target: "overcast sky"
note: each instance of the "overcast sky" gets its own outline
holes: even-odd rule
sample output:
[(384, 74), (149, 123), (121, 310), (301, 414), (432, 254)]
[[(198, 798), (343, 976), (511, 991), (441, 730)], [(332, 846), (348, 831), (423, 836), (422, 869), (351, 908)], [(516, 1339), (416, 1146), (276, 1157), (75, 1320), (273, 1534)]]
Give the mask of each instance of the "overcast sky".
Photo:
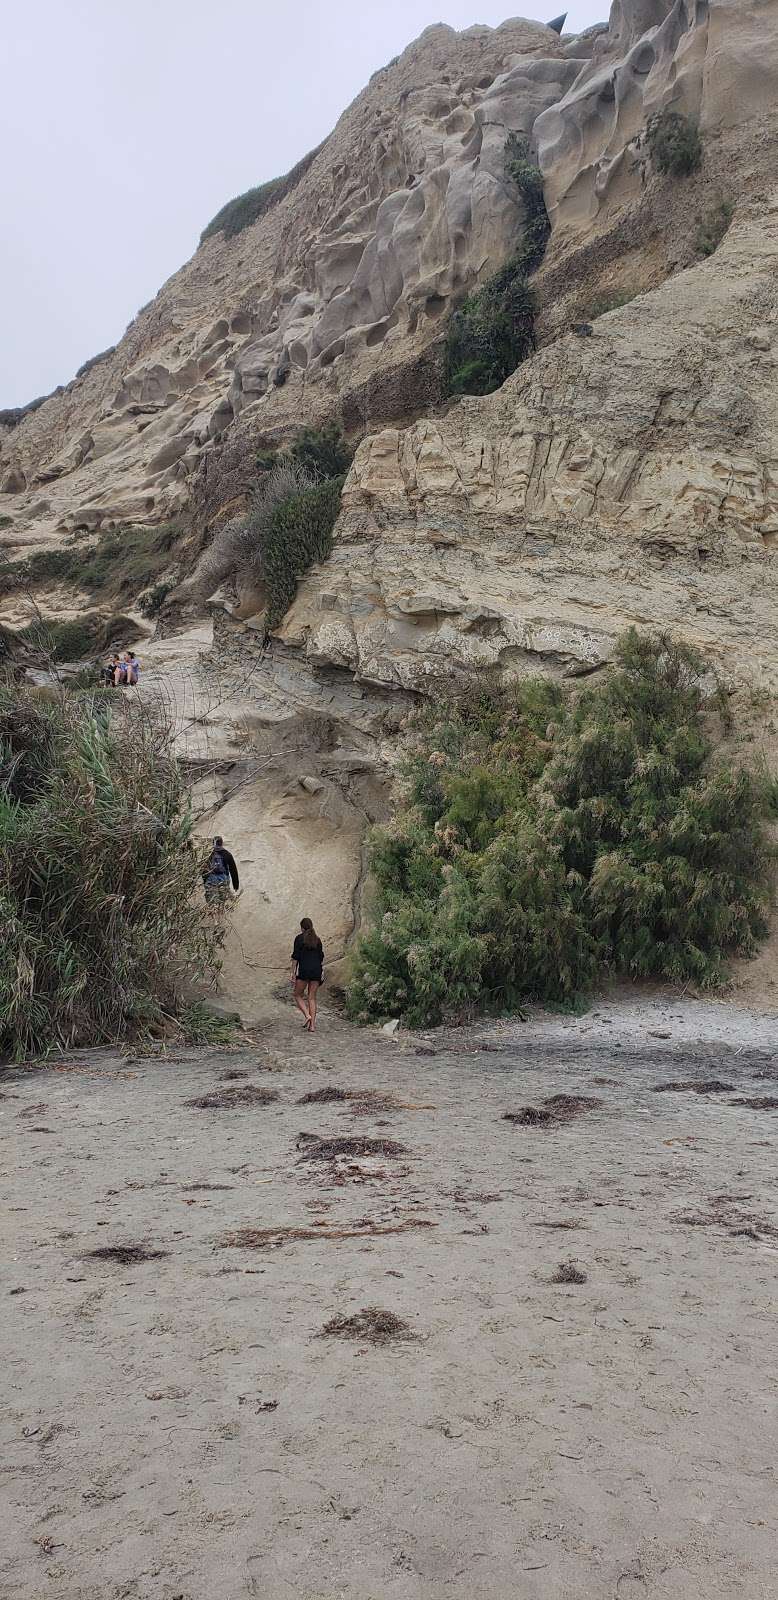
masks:
[[(564, 7), (530, 0), (512, 9), (507, 0), (236, 0), (29, 0), (5, 7), (0, 38), (2, 164), (0, 218), (0, 408), (20, 404), (69, 380), (84, 360), (119, 339), (135, 313), (193, 252), (203, 226), (227, 199), (262, 181), (282, 173), (325, 136), (370, 76), (432, 23), (495, 25), (516, 13), (547, 21)], [(610, 0), (570, 0), (567, 32), (607, 19)]]

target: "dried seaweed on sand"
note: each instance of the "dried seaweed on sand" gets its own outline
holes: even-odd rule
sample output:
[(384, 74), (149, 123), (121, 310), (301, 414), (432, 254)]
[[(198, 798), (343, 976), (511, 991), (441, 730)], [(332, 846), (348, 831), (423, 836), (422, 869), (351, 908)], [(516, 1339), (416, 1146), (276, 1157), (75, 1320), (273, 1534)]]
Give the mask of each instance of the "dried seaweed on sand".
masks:
[(352, 1158), (374, 1156), (391, 1156), (408, 1154), (407, 1147), (398, 1141), (379, 1138), (341, 1137), (327, 1138), (301, 1133), (298, 1137), (298, 1148), (302, 1140), (299, 1159), (303, 1161), (319, 1160), (326, 1161), (344, 1157)]
[(159, 1249), (153, 1249), (142, 1245), (125, 1244), (121, 1245), (99, 1247), (86, 1253), (85, 1259), (117, 1263), (123, 1265), (132, 1265), (148, 1261), (160, 1259), (167, 1256), (169, 1252)]
[(382, 1345), (394, 1342), (407, 1342), (418, 1338), (408, 1323), (393, 1313), (376, 1306), (369, 1306), (348, 1317), (335, 1315), (321, 1329), (319, 1337), (335, 1337)]
[(338, 1229), (326, 1227), (287, 1227), (265, 1228), (242, 1227), (223, 1236), (219, 1242), (224, 1248), (275, 1249), (287, 1244), (304, 1241), (333, 1241), (399, 1234), (414, 1229), (435, 1227), (436, 1224), (426, 1219), (410, 1218), (398, 1223), (382, 1225), (366, 1222), (347, 1228)]
[(562, 1125), (585, 1113), (602, 1105), (602, 1101), (597, 1097), (582, 1095), (557, 1094), (544, 1099), (540, 1106), (524, 1106), (517, 1112), (505, 1112), (502, 1118), (516, 1125), (546, 1127)]
[(733, 1085), (717, 1079), (707, 1080), (684, 1080), (664, 1082), (653, 1086), (653, 1092), (691, 1092), (699, 1094), (706, 1094), (728, 1092), (733, 1090)]
[(550, 1281), (555, 1284), (579, 1285), (587, 1282), (587, 1274), (581, 1270), (573, 1260), (561, 1263), (552, 1275)]
[(187, 1107), (206, 1110), (211, 1109), (234, 1109), (252, 1106), (266, 1105), (279, 1099), (278, 1091), (247, 1084), (212, 1091), (186, 1102)]

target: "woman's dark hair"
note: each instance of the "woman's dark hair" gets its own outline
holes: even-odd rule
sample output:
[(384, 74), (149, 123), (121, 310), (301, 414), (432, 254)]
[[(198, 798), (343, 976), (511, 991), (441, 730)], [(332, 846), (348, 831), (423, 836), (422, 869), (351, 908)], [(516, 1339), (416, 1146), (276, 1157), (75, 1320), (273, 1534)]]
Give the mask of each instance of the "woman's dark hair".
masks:
[(308, 917), (302, 917), (300, 926), (303, 932), (303, 943), (308, 948), (315, 948), (319, 942), (318, 936), (313, 925), (312, 920)]
[(215, 847), (219, 847), (223, 845), (223, 836), (215, 836), (213, 839), (213, 844)]

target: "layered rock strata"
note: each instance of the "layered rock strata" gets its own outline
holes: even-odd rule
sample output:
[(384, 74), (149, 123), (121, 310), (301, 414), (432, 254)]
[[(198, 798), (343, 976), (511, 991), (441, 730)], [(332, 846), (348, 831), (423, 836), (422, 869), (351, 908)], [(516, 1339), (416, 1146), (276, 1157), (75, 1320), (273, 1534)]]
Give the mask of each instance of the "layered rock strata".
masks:
[(615, 634), (630, 623), (678, 630), (710, 652), (725, 672), (753, 675), (778, 687), (778, 621), (775, 549), (778, 542), (778, 190), (735, 223), (714, 257), (598, 320), (585, 334), (570, 333), (529, 361), (493, 396), (459, 402), (446, 415), (378, 433), (362, 444), (346, 485), (334, 556), (303, 583), (281, 633), (313, 662), (335, 662), (361, 679), (420, 690), (450, 675), (492, 666), (520, 673), (542, 660), (553, 670), (586, 672), (608, 657)]

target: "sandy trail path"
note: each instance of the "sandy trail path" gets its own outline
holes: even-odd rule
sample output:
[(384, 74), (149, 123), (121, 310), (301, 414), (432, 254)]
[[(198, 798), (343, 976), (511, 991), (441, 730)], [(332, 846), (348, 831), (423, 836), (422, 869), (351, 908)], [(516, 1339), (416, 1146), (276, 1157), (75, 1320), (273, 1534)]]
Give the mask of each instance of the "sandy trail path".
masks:
[[(155, 1061), (83, 1052), (58, 1065), (2, 1072), (3, 1386), (0, 1463), (5, 1538), (0, 1570), (2, 1600), (284, 1600), (719, 1600), (773, 1600), (778, 1588), (775, 1290), (778, 1255), (777, 1110), (736, 1105), (737, 1098), (778, 1097), (775, 1018), (677, 1003), (602, 1007), (586, 1016), (390, 1040), (323, 1016), (320, 1035), (307, 1040), (288, 1012), (234, 1052), (183, 1051)], [(371, 1305), (394, 1313), (416, 1337), (383, 1344), (320, 1335), (325, 1322)], [(594, 1096), (601, 1104), (551, 1126), (511, 1124), (502, 1115), (557, 1094)], [(317, 1160), (301, 1135), (395, 1140), (406, 1152)], [(419, 1109), (354, 1109), (354, 1101), (299, 1105), (300, 1096), (333, 1083), (349, 1090), (382, 1090)], [(186, 1103), (206, 1093), (250, 1086), (276, 1091), (277, 1100), (229, 1109), (198, 1109)], [(131, 1242), (166, 1254), (135, 1265), (94, 1259), (88, 1252)], [(655, 1092), (660, 1082), (716, 1079), (734, 1090)], [(277, 1230), (263, 1249), (225, 1243), (242, 1227)], [(555, 1268), (574, 1257), (586, 1282), (552, 1283)]]

